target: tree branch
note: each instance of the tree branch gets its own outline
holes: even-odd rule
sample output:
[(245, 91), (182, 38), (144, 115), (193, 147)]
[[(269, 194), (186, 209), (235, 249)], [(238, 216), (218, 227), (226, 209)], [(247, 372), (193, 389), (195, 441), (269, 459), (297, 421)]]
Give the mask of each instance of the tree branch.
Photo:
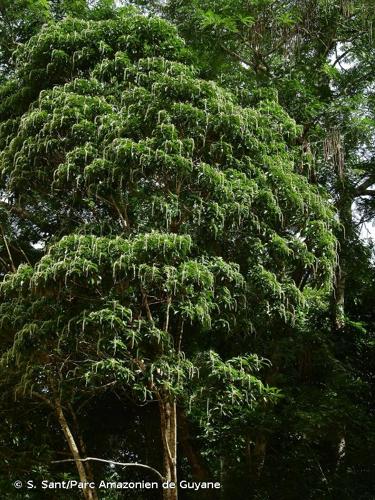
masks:
[(16, 271), (16, 268), (13, 260), (9, 245), (8, 244), (6, 236), (2, 226), (0, 226), (0, 228), (4, 243), (9, 257), (12, 270), (15, 274)]
[(372, 186), (375, 182), (375, 180), (371, 177), (369, 177), (356, 187), (355, 192), (357, 196), (359, 196), (363, 194), (367, 189), (368, 187)]
[[(159, 477), (161, 481), (165, 480), (161, 473), (152, 467), (144, 464), (136, 463), (126, 463), (116, 462), (112, 460), (108, 460), (94, 457), (87, 457), (83, 459), (79, 459), (80, 462), (94, 461), (112, 464), (113, 465), (119, 465), (124, 467), (128, 467), (131, 466), (144, 468), (148, 469), (152, 471)], [(55, 464), (57, 463), (74, 462), (78, 460), (73, 459), (65, 459), (63, 460), (54, 461), (50, 462)]]

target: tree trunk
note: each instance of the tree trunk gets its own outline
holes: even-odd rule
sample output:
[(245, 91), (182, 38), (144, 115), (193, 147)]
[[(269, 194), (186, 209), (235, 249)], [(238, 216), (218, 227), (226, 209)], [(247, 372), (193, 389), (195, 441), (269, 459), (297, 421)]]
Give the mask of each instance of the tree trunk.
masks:
[(353, 200), (349, 193), (342, 187), (337, 206), (341, 228), (338, 235), (338, 263), (335, 271), (333, 293), (333, 305), (332, 309), (333, 315), (333, 327), (334, 331), (341, 331), (345, 325), (345, 300), (346, 278), (346, 272), (347, 264), (350, 260), (350, 246), (354, 237), (353, 230), (352, 207)]
[(164, 476), (166, 481), (175, 483), (175, 488), (163, 489), (163, 500), (177, 500), (178, 496), (177, 487), (177, 424), (176, 401), (168, 398), (159, 398), (159, 406), (161, 425), (161, 433), (163, 449)]
[(345, 459), (346, 453), (346, 440), (344, 431), (342, 431), (338, 436), (337, 454), (336, 463), (336, 471), (339, 469), (342, 463)]
[[(337, 332), (343, 329), (345, 325), (345, 295), (346, 277), (346, 273), (344, 269), (338, 264), (335, 274), (334, 295), (334, 328)], [(343, 259), (340, 259), (342, 267), (344, 264)]]
[[(88, 483), (88, 479), (85, 468), (83, 462), (80, 462), (81, 458), (79, 450), (73, 435), (70, 429), (64, 414), (60, 401), (57, 398), (55, 401), (55, 408), (58, 420), (67, 442), (73, 458), (75, 461), (80, 481), (83, 483)], [(96, 492), (87, 487), (82, 490), (85, 500), (97, 500), (97, 496)]]
[[(70, 413), (71, 413), (74, 426), (74, 431), (77, 437), (79, 444), (80, 451), (86, 458), (87, 454), (85, 443), (81, 434), (80, 431), (78, 419), (71, 405), (69, 405)], [(84, 462), (84, 466), (86, 471), (87, 478), (89, 482), (94, 482), (94, 475), (92, 467), (90, 462)], [(93, 490), (93, 499), (98, 500), (98, 496), (95, 490)]]

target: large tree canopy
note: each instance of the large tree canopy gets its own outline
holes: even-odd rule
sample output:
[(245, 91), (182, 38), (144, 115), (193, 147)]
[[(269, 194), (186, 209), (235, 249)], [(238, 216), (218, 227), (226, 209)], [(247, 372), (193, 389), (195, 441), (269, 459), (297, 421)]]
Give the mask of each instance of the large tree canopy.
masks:
[[(263, 100), (257, 108), (242, 108), (233, 96), (213, 83), (198, 79), (193, 68), (177, 61), (186, 58), (186, 50), (169, 25), (159, 20), (130, 15), (113, 21), (91, 22), (72, 20), (45, 29), (27, 44), (19, 56), (16, 77), (2, 88), (2, 167), (4, 188), (9, 198), (9, 212), (32, 225), (41, 243), (71, 232), (103, 234), (138, 234), (156, 230), (190, 235), (199, 252), (217, 255), (238, 263), (259, 297), (259, 291), (281, 297), (272, 304), (282, 304), (285, 318), (300, 298), (301, 286), (322, 282), (331, 269), (335, 243), (329, 232), (333, 213), (317, 191), (297, 172), (306, 167), (306, 159), (293, 144), (300, 130), (275, 101)], [(38, 211), (49, 211), (38, 225)]]
[[(165, 479), (176, 480), (178, 472), (197, 479), (221, 480), (225, 498), (248, 491), (266, 498), (280, 468), (270, 471), (287, 440), (292, 444), (284, 459), (300, 471), (302, 456), (309, 472), (307, 484), (297, 486), (286, 473), (281, 499), (327, 490), (326, 478), (314, 453), (325, 445), (324, 467), (333, 474), (340, 469), (342, 440), (357, 432), (348, 415), (354, 416), (370, 429), (370, 414), (365, 402), (367, 383), (355, 375), (361, 371), (355, 359), (349, 370), (326, 336), (328, 301), (333, 286), (337, 247), (338, 219), (327, 189), (311, 179), (312, 154), (306, 146), (305, 129), (286, 113), (272, 89), (244, 87), (237, 93), (207, 78), (207, 61), (200, 66), (172, 25), (157, 17), (143, 16), (133, 9), (114, 9), (111, 2), (101, 2), (95, 16), (92, 10), (69, 11), (70, 17), (46, 24), (14, 53), (12, 70), (0, 88), (0, 189), (1, 267), (0, 378), (7, 424), (1, 441), (10, 446), (5, 436), (12, 428), (16, 438), (24, 436), (23, 423), (14, 412), (14, 395), (20, 405), (32, 405), (34, 415), (49, 414), (48, 428), (60, 428), (82, 481), (110, 476), (112, 471), (79, 461), (94, 452), (110, 460), (141, 462), (157, 470)], [(140, 444), (112, 418), (105, 427), (113, 445), (108, 449), (91, 435), (96, 416), (105, 414), (104, 402), (132, 416), (146, 443)], [(67, 466), (51, 466), (57, 444), (50, 438), (38, 454), (28, 449), (43, 472), (65, 473)], [(64, 2), (54, 7), (54, 16), (59, 19), (74, 2)], [(268, 447), (270, 451), (264, 487), (260, 484)], [(85, 499), (95, 499), (102, 493), (85, 488)], [(176, 498), (176, 490), (165, 490), (164, 499)], [(348, 439), (355, 460), (357, 449)]]

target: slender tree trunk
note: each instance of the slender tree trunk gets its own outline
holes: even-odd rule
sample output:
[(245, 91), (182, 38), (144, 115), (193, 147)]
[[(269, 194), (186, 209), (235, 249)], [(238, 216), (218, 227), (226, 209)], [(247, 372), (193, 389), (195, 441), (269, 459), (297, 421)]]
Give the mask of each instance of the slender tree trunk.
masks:
[(345, 156), (345, 149), (343, 136), (338, 128), (332, 127), (328, 132), (324, 144), (324, 152), (325, 160), (333, 165), (335, 172), (336, 209), (339, 217), (340, 227), (336, 235), (338, 242), (338, 258), (333, 281), (333, 291), (331, 301), (332, 332), (340, 332), (345, 326), (345, 305), (346, 271), (347, 263), (350, 259), (350, 246), (354, 235), (353, 230), (353, 225), (352, 206), (355, 196), (346, 173)]
[(337, 332), (343, 329), (345, 325), (345, 297), (346, 277), (346, 273), (342, 266), (345, 264), (341, 258), (341, 265), (338, 265), (335, 273), (334, 296), (334, 327)]
[(339, 469), (342, 463), (345, 459), (346, 453), (346, 443), (345, 432), (341, 431), (338, 436), (337, 452), (336, 465), (336, 471)]
[[(77, 445), (73, 435), (68, 424), (63, 411), (61, 403), (58, 399), (55, 399), (55, 409), (59, 423), (63, 432), (76, 465), (79, 477), (82, 483), (88, 483), (88, 479), (84, 464), (80, 461), (81, 459), (80, 453)], [(83, 491), (84, 498), (87, 500), (95, 500), (98, 498), (95, 492), (89, 488), (85, 488), (81, 491)]]
[(176, 488), (163, 489), (163, 500), (177, 500), (178, 496), (177, 487), (177, 419), (176, 402), (174, 399), (164, 398), (159, 398), (159, 406), (161, 425), (161, 433), (163, 448), (164, 476), (166, 481), (175, 483)]
[(334, 331), (341, 331), (345, 325), (345, 301), (346, 279), (346, 271), (347, 263), (350, 258), (350, 247), (353, 237), (353, 231), (352, 208), (353, 199), (343, 185), (342, 190), (339, 196), (337, 206), (341, 228), (338, 237), (339, 246), (338, 251), (338, 262), (335, 273), (332, 310), (333, 314), (333, 327)]
[[(78, 440), (80, 450), (84, 457), (88, 456), (87, 455), (86, 447), (81, 433), (80, 432), (79, 423), (76, 414), (71, 405), (69, 405), (70, 413), (71, 413), (74, 426), (74, 430)], [(94, 476), (92, 467), (90, 462), (84, 462), (84, 466), (86, 471), (87, 478), (89, 482), (94, 482)], [(98, 496), (95, 490), (93, 490), (93, 499), (98, 500)]]

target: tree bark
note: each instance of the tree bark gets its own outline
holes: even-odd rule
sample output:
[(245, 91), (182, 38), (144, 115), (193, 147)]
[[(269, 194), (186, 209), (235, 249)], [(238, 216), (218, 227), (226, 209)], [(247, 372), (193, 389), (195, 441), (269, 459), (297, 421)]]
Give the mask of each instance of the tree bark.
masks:
[(339, 196), (337, 207), (341, 229), (338, 235), (338, 241), (339, 245), (338, 252), (338, 261), (335, 272), (332, 302), (333, 302), (333, 330), (339, 332), (345, 327), (345, 301), (346, 279), (346, 273), (347, 263), (350, 259), (350, 244), (353, 238), (353, 230), (352, 207), (353, 199), (347, 187), (344, 184), (340, 186), (341, 190)]
[(177, 485), (177, 417), (176, 400), (167, 398), (160, 397), (159, 400), (159, 406), (161, 425), (161, 434), (163, 449), (164, 476), (166, 481), (175, 483), (175, 488), (171, 488), (163, 489), (163, 500), (177, 500), (178, 496)]
[[(344, 269), (338, 264), (335, 274), (334, 295), (334, 328), (337, 332), (343, 329), (345, 325), (345, 297), (346, 277), (346, 273)], [(341, 265), (345, 264), (341, 258)]]
[[(70, 413), (71, 413), (74, 426), (75, 434), (76, 434), (81, 452), (85, 458), (87, 455), (86, 446), (79, 428), (79, 423), (76, 414), (71, 405), (69, 405)], [(84, 466), (86, 471), (87, 478), (89, 482), (94, 482), (94, 475), (92, 467), (90, 461), (84, 462)], [(95, 490), (91, 490), (93, 491), (93, 499), (98, 500), (98, 496)]]
[(346, 440), (344, 431), (341, 431), (338, 435), (337, 453), (336, 464), (336, 471), (339, 469), (342, 463), (345, 459), (346, 453)]
[[(83, 463), (80, 461), (81, 459), (80, 453), (77, 445), (64, 414), (60, 400), (55, 399), (55, 409), (58, 420), (76, 465), (80, 481), (83, 483), (87, 483), (89, 482), (85, 468)], [(82, 491), (85, 499), (88, 500), (97, 500), (97, 496), (96, 492), (86, 486)]]

